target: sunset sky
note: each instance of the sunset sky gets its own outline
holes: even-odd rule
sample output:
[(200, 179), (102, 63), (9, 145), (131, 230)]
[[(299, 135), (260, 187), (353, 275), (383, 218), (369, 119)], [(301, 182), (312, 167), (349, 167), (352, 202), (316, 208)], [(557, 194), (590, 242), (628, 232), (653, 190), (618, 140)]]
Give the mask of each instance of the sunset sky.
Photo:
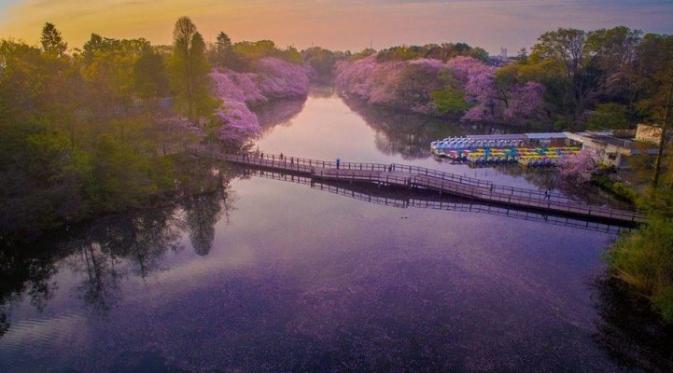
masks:
[(588, 29), (624, 25), (652, 32), (673, 33), (673, 0), (476, 0), (468, 1), (444, 0), (163, 0), (0, 0), (0, 37), (22, 39), (31, 43), (37, 42), (41, 25), (47, 21), (55, 23), (72, 47), (80, 46), (94, 32), (110, 37), (144, 37), (156, 43), (169, 43), (173, 22), (181, 15), (191, 16), (208, 41), (213, 39), (219, 30), (225, 31), (235, 40), (272, 39), (282, 46), (293, 45), (299, 48), (318, 45), (333, 49), (358, 50), (372, 45), (377, 48), (401, 44), (421, 44), (430, 42), (459, 41), (482, 47), (493, 53), (498, 53), (501, 46), (507, 48), (513, 53), (520, 48), (531, 46), (542, 31), (570, 26)]

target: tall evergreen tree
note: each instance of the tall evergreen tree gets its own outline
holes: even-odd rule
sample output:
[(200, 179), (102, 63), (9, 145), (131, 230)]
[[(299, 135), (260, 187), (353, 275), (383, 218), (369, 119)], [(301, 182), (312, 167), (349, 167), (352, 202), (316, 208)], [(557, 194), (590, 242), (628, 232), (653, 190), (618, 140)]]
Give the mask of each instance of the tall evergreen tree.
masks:
[(231, 40), (227, 34), (223, 32), (220, 32), (217, 37), (216, 45), (218, 49), (223, 51), (227, 50), (231, 48), (232, 44)]
[(195, 120), (200, 117), (209, 115), (215, 107), (215, 101), (210, 95), (210, 80), (208, 75), (210, 67), (206, 57), (206, 46), (202, 36), (197, 31), (196, 27), (188, 17), (182, 17), (176, 23), (174, 31), (174, 47), (171, 62), (171, 75), (173, 87), (176, 95), (176, 102), (178, 109), (187, 115), (190, 119)]
[(46, 23), (42, 30), (41, 41), (42, 47), (45, 52), (56, 57), (59, 57), (63, 55), (67, 49), (67, 43), (63, 41), (62, 37), (59, 31), (56, 29), (54, 25), (50, 23)]
[(233, 56), (232, 51), (232, 44), (231, 40), (227, 34), (223, 32), (220, 32), (217, 37), (216, 41), (215, 46), (211, 53), (211, 61), (217, 66), (227, 66)]

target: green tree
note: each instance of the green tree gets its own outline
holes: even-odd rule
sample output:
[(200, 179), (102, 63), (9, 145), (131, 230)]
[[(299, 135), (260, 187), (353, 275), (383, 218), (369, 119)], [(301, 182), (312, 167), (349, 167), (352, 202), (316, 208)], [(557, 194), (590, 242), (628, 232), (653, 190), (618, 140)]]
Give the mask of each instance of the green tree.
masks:
[(638, 81), (642, 97), (638, 105), (650, 121), (661, 124), (663, 130), (658, 153), (653, 180), (653, 186), (657, 189), (665, 157), (664, 151), (666, 147), (665, 140), (673, 119), (673, 36), (668, 35), (646, 34), (638, 48), (638, 60), (637, 67)]
[(656, 308), (667, 322), (673, 323), (673, 244), (673, 222), (663, 217), (653, 217), (646, 226), (637, 232), (621, 239), (612, 250), (609, 257), (611, 266), (617, 276), (650, 298)]
[(442, 88), (431, 92), (432, 101), (438, 111), (443, 114), (450, 113), (462, 113), (470, 107), (465, 98), (465, 94), (456, 80), (451, 73), (447, 71), (442, 71), (437, 79), (445, 86)]
[(140, 56), (134, 66), (134, 72), (135, 88), (139, 96), (144, 99), (156, 98), (166, 96), (169, 90), (169, 81), (163, 57), (154, 50), (155, 49), (148, 45), (143, 48)]
[(627, 105), (627, 110), (632, 110), (636, 97), (637, 91), (634, 87), (634, 71), (637, 58), (637, 48), (641, 40), (642, 32), (637, 30), (632, 30), (623, 26), (607, 29), (601, 29), (589, 32), (586, 41), (587, 54), (591, 57), (591, 67), (596, 73), (596, 80), (594, 84), (594, 96), (604, 100), (613, 100)]
[(448, 86), (443, 89), (435, 91), (431, 93), (433, 103), (437, 108), (438, 112), (443, 114), (451, 112), (452, 113), (462, 113), (470, 107), (466, 102), (464, 93), (450, 86)]
[(41, 40), (41, 44), (44, 51), (48, 54), (56, 57), (60, 57), (64, 54), (67, 49), (67, 43), (63, 41), (60, 32), (56, 29), (54, 25), (50, 23), (46, 23), (42, 30)]
[(228, 35), (221, 31), (218, 35), (214, 46), (210, 52), (210, 59), (212, 64), (216, 66), (227, 66), (231, 63), (232, 55), (232, 44), (231, 40)]
[[(91, 38), (84, 46), (83, 59), (80, 65), (80, 73), (86, 84), (83, 90), (87, 91), (84, 98), (93, 118), (99, 121), (104, 120), (109, 120), (129, 112), (134, 105), (136, 95), (141, 96), (138, 92), (138, 87), (136, 69), (137, 62), (150, 46), (149, 42), (143, 39), (124, 39), (120, 40), (102, 37), (93, 33)], [(160, 68), (157, 73), (161, 72)]]
[(566, 92), (561, 93), (567, 95), (564, 99), (570, 101), (572, 105), (572, 110), (571, 115), (576, 122), (585, 108), (588, 90), (588, 77), (586, 67), (588, 58), (585, 47), (586, 41), (586, 32), (576, 29), (565, 29), (561, 28), (556, 31), (543, 33), (538, 39), (538, 43), (533, 48), (532, 56), (534, 60), (547, 60), (558, 66), (554, 69), (562, 73), (560, 84), (564, 86), (561, 90)]
[(223, 32), (220, 32), (217, 37), (216, 45), (217, 45), (218, 50), (222, 50), (221, 51), (229, 49), (233, 46), (231, 40), (228, 35)]
[(206, 57), (206, 46), (201, 34), (197, 32), (196, 27), (188, 17), (182, 17), (176, 23), (174, 31), (174, 47), (170, 65), (171, 79), (175, 95), (176, 107), (194, 121), (201, 117), (210, 115), (216, 106), (216, 102), (210, 95), (210, 80), (208, 75), (210, 67)]
[(588, 116), (587, 123), (588, 128), (596, 130), (615, 129), (629, 128), (629, 122), (627, 114), (627, 108), (623, 105), (615, 103), (605, 103), (597, 105), (596, 109)]

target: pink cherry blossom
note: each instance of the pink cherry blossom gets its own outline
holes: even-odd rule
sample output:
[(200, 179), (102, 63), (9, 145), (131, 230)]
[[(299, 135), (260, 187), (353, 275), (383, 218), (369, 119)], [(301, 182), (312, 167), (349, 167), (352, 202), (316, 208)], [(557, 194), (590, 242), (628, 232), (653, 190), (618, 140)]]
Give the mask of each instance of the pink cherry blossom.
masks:
[(504, 112), (504, 117), (507, 119), (526, 118), (536, 115), (542, 108), (544, 104), (543, 99), (544, 91), (545, 89), (543, 85), (537, 82), (528, 82), (523, 85), (519, 85), (514, 88), (512, 94), (512, 100), (510, 100), (509, 105)]
[(598, 158), (596, 152), (586, 148), (584, 148), (576, 154), (565, 157), (560, 165), (561, 169), (561, 175), (579, 182), (585, 183), (590, 181), (592, 175), (598, 164)]
[(311, 73), (311, 68), (291, 63), (275, 58), (264, 58), (254, 65), (255, 72), (248, 72), (244, 73), (223, 69), (214, 69), (210, 75), (213, 82), (213, 92), (222, 102), (222, 106), (216, 111), (215, 116), (222, 125), (218, 132), (218, 137), (224, 141), (243, 142), (258, 135), (262, 130), (257, 116), (250, 107), (278, 99), (303, 97), (307, 96), (309, 88), (309, 77)]
[(225, 99), (221, 108), (216, 112), (216, 116), (224, 125), (219, 129), (218, 136), (221, 140), (227, 141), (242, 142), (257, 135), (262, 131), (256, 114), (252, 112), (244, 102)]
[(268, 98), (282, 98), (305, 97), (308, 93), (310, 68), (302, 65), (293, 64), (277, 58), (263, 58), (256, 65), (260, 81), (259, 86), (261, 93)]
[(267, 97), (263, 95), (259, 87), (259, 78), (257, 74), (253, 73), (241, 73), (229, 70), (216, 69), (211, 72), (210, 76), (214, 83), (214, 92), (215, 96), (221, 99), (228, 99), (251, 104), (267, 102)]
[(530, 82), (499, 88), (496, 84), (496, 68), (471, 57), (459, 56), (446, 62), (436, 59), (419, 59), (408, 61), (378, 61), (375, 55), (363, 58), (337, 62), (335, 84), (340, 93), (357, 98), (370, 104), (395, 108), (425, 114), (438, 115), (437, 109), (432, 100), (432, 93), (443, 88), (447, 81), (447, 75), (463, 90), (466, 100), (471, 106), (463, 115), (462, 120), (470, 121), (515, 123), (522, 120), (533, 118), (542, 111), (544, 88), (540, 83)]

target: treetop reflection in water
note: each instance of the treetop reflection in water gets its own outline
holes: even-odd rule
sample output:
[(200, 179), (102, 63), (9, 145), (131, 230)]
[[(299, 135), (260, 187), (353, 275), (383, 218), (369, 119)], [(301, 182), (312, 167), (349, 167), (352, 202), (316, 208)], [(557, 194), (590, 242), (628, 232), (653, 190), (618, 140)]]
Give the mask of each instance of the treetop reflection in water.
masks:
[[(671, 351), (634, 337), (633, 323), (619, 319), (620, 307), (604, 286), (590, 287), (601, 268), (602, 249), (614, 235), (483, 214), (422, 209), (396, 209), (256, 176), (202, 160), (182, 163), (178, 193), (173, 204), (162, 209), (124, 214), (99, 220), (38, 246), (4, 248), (1, 252), (0, 371), (53, 370), (107, 371), (210, 370), (275, 371), (306, 370), (507, 370), (617, 370), (626, 366), (666, 369)], [(404, 155), (383, 153), (373, 140), (376, 131), (334, 96), (282, 104), (278, 114), (269, 113), (269, 129), (258, 144), (264, 152), (278, 145), (281, 152), (307, 150), (307, 156), (330, 159), (335, 153), (355, 160), (398, 161)], [(409, 128), (400, 147), (412, 152), (415, 140)], [(322, 118), (314, 104), (336, 115)], [(429, 158), (409, 160), (425, 165), (436, 162)], [(291, 140), (283, 136), (308, 130)], [(380, 126), (396, 129), (393, 121)], [(620, 348), (637, 343), (639, 349)], [(657, 341), (667, 342), (666, 337), (654, 336)]]
[[(82, 228), (43, 250), (3, 250), (2, 294), (4, 334), (0, 339), (0, 371), (57, 369), (98, 370), (242, 370), (246, 371), (435, 369), (442, 370), (517, 370), (527, 365), (545, 369), (618, 369), (595, 341), (609, 339), (610, 353), (619, 354), (618, 345), (633, 334), (614, 321), (619, 309), (608, 296), (599, 296), (600, 328), (593, 328), (594, 310), (588, 294), (605, 290), (586, 286), (608, 236), (537, 223), (447, 211), (392, 209), (250, 175), (234, 178), (238, 170), (216, 170), (226, 187), (196, 196), (173, 207), (106, 218)], [(643, 355), (628, 361), (636, 366), (665, 367), (665, 350), (652, 350), (645, 345)], [(541, 243), (529, 236), (531, 232), (542, 232), (550, 242)]]
[[(262, 152), (317, 159), (332, 160), (339, 158), (344, 161), (410, 164), (494, 181), (500, 184), (544, 190), (555, 190), (575, 199), (596, 204), (609, 204), (619, 208), (624, 206), (608, 196), (599, 194), (595, 188), (588, 192), (586, 188), (567, 182), (553, 169), (524, 169), (516, 165), (504, 165), (493, 167), (475, 168), (467, 164), (438, 159), (432, 156), (429, 145), (431, 141), (450, 136), (458, 136), (473, 133), (503, 133), (514, 129), (490, 125), (464, 125), (459, 122), (368, 106), (357, 100), (338, 96), (328, 87), (314, 87), (307, 101), (299, 100), (288, 100), (271, 104), (258, 108), (260, 118), (264, 118), (264, 133), (254, 146)], [(527, 129), (517, 127), (515, 131), (524, 131)]]

